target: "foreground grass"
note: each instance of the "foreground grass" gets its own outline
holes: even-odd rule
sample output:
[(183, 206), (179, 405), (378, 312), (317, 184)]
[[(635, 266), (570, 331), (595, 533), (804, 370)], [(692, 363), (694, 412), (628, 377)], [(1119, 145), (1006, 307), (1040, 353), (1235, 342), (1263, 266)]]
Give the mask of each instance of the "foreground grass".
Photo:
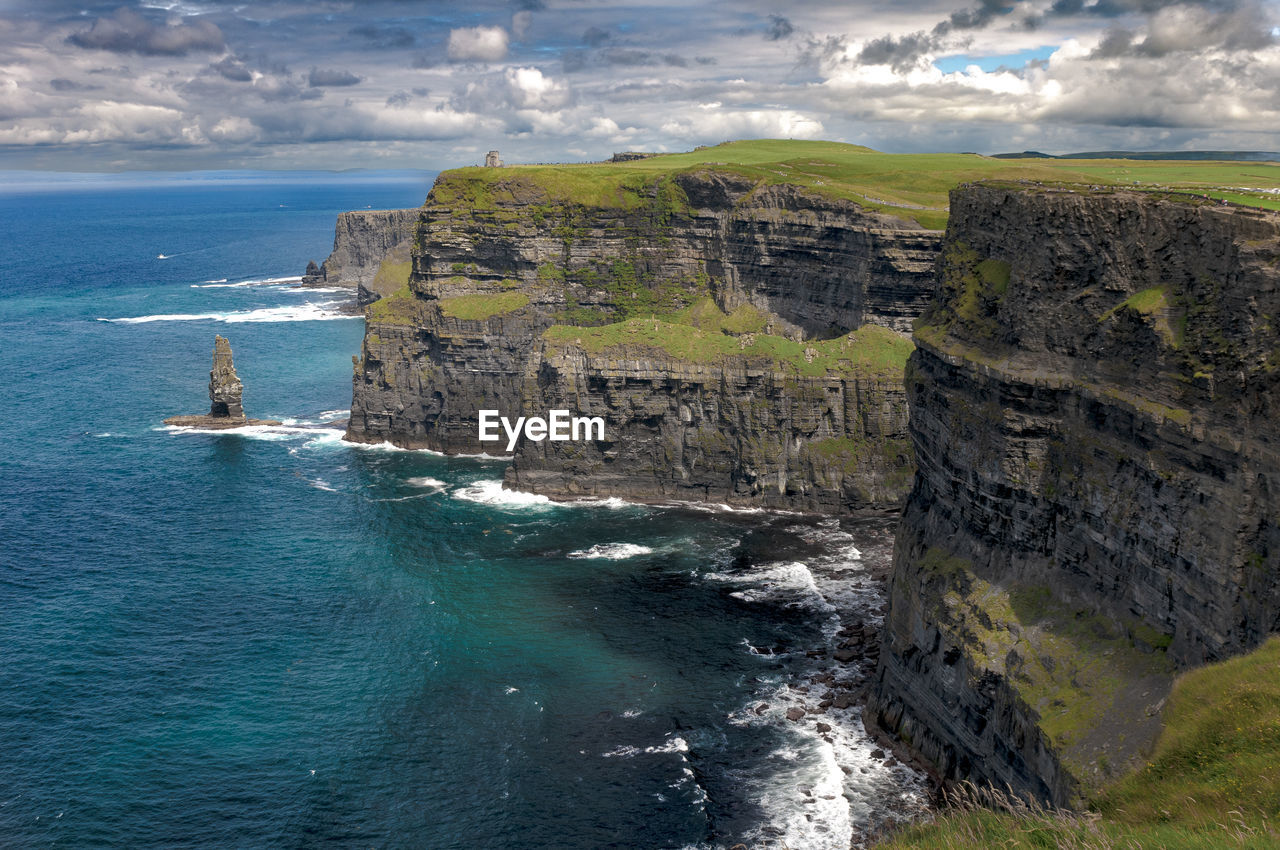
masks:
[(792, 184), (937, 229), (945, 227), (948, 191), (963, 182), (993, 179), (1189, 190), (1269, 209), (1280, 209), (1280, 196), (1239, 190), (1280, 188), (1280, 165), (1271, 163), (1191, 161), (994, 159), (974, 154), (886, 154), (863, 147), (833, 142), (793, 140), (736, 141), (685, 153), (665, 154), (631, 162), (514, 166), (499, 169), (467, 168), (450, 171), (435, 193), (439, 201), (464, 202), (478, 208), (515, 197), (521, 182), (545, 193), (546, 200), (595, 206), (631, 208), (650, 202), (662, 175), (710, 169), (740, 175), (763, 185)]
[(1177, 680), (1164, 713), (1164, 728), (1147, 765), (1103, 789), (1088, 813), (1080, 815), (1050, 812), (970, 789), (955, 797), (953, 809), (934, 823), (910, 827), (879, 846), (891, 850), (963, 850), (995, 847), (1028, 848), (1161, 848), (1180, 850), (1280, 847), (1280, 637), (1274, 637), (1253, 653), (1186, 673)]

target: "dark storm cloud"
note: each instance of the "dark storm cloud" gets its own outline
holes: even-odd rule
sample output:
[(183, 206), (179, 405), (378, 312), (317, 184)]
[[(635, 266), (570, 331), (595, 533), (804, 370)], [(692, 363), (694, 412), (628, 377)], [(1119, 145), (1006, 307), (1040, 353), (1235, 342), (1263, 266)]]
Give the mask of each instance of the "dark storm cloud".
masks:
[(210, 21), (201, 20), (189, 23), (154, 25), (139, 14), (123, 6), (111, 16), (97, 18), (89, 29), (68, 36), (68, 42), (82, 48), (151, 55), (181, 56), (191, 52), (218, 51), (225, 47), (224, 37), (220, 29)]
[(1013, 8), (1003, 0), (982, 0), (979, 6), (971, 9), (961, 10), (952, 13), (949, 18), (937, 24), (932, 32), (936, 35), (945, 35), (956, 30), (968, 30), (984, 28), (997, 18), (1008, 13)]
[(845, 35), (829, 35), (824, 37), (811, 36), (807, 37), (799, 53), (798, 60), (801, 65), (819, 67), (835, 63), (844, 57), (848, 49), (848, 41)]
[(61, 93), (72, 92), (84, 92), (102, 90), (102, 86), (83, 83), (64, 78), (54, 78), (49, 81), (50, 87), (54, 90)]
[(788, 38), (794, 33), (795, 29), (790, 20), (780, 15), (774, 14), (768, 16), (769, 23), (764, 34), (765, 39), (771, 41), (777, 41)]
[(899, 37), (888, 35), (867, 42), (859, 53), (857, 60), (862, 65), (889, 65), (898, 71), (905, 71), (916, 65), (924, 55), (936, 49), (939, 45), (940, 39), (920, 31)]
[(615, 66), (655, 66), (662, 65), (676, 67), (689, 67), (690, 63), (687, 58), (673, 53), (659, 53), (630, 48), (611, 48), (599, 52), (599, 57), (605, 64)]
[(584, 31), (582, 37), (582, 42), (592, 47), (599, 47), (610, 39), (610, 34), (606, 31), (593, 25)]
[(366, 40), (373, 47), (388, 49), (406, 48), (414, 46), (416, 38), (413, 33), (400, 26), (380, 27), (372, 25), (363, 25), (349, 29), (349, 34), (357, 36)]
[(357, 85), (361, 82), (362, 78), (346, 70), (328, 69), (321, 69), (313, 67), (308, 76), (308, 86), (312, 88), (327, 87), (344, 87)]
[(1257, 51), (1276, 43), (1273, 26), (1258, 2), (1235, 4), (1206, 3), (1195, 6), (1184, 4), (1169, 21), (1152, 20), (1145, 37), (1140, 39), (1129, 29), (1113, 27), (1089, 56), (1095, 59), (1107, 59), (1123, 57), (1161, 58), (1172, 54), (1196, 52), (1213, 48), (1231, 51)]
[(211, 64), (210, 68), (226, 79), (237, 82), (250, 82), (253, 78), (249, 69), (238, 59), (228, 56), (216, 63)]
[(386, 106), (396, 108), (402, 108), (407, 106), (412, 103), (413, 97), (408, 91), (401, 90), (394, 93), (387, 98), (385, 102)]

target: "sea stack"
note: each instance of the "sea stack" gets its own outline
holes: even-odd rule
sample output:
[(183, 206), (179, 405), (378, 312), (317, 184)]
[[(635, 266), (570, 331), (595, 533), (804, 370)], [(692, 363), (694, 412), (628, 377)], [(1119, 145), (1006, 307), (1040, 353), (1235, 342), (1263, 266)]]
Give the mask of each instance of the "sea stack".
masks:
[(209, 414), (178, 416), (166, 418), (163, 424), (215, 430), (233, 428), (248, 425), (280, 425), (281, 421), (246, 419), (242, 403), (243, 385), (235, 370), (232, 351), (228, 340), (218, 334), (215, 338), (212, 369), (210, 373), (209, 392), (211, 406)]

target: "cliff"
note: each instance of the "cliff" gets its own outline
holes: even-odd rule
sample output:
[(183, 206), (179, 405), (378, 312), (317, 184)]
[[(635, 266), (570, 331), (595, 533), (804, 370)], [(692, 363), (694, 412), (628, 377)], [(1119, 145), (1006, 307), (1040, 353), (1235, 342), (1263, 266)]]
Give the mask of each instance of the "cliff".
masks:
[(355, 211), (339, 214), (335, 228), (334, 247), (314, 275), (310, 267), (303, 281), (305, 285), (353, 287), (357, 289), (359, 302), (364, 305), (396, 290), (407, 281), (409, 254), (419, 213), (417, 209), (401, 210)]
[(369, 308), (366, 336), (356, 370), (348, 439), (457, 452), (501, 452), (503, 446), (477, 441), (477, 410), (495, 409), (514, 418), (560, 407), (605, 418), (607, 440), (597, 443), (521, 442), (508, 477), (509, 484), (557, 496), (616, 495), (647, 499), (683, 498), (830, 510), (899, 504), (911, 475), (901, 371), (910, 347), (904, 333), (926, 304), (940, 234), (837, 197), (706, 168), (638, 175), (621, 166), (597, 166), (588, 181), (579, 170), (464, 169), (442, 174), (421, 212), (408, 285)]
[(939, 296), (917, 329), (906, 385), (918, 472), (898, 532), (884, 645), (869, 717), (923, 754), (945, 776), (989, 781), (1055, 803), (1068, 805), (1148, 752), (1174, 671), (1244, 652), (1280, 628), (1280, 462), (1276, 408), (1280, 360), (1280, 215), (1178, 195), (1109, 191), (1077, 192), (1040, 186), (980, 185), (955, 190), (939, 271)]

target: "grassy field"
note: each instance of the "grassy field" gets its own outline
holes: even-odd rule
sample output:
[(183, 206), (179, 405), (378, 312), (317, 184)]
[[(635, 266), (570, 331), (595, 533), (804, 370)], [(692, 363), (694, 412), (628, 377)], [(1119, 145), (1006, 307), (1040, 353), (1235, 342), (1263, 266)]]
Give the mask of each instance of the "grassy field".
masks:
[(1176, 850), (1280, 847), (1280, 637), (1274, 637), (1253, 653), (1188, 672), (1178, 679), (1163, 714), (1164, 728), (1146, 766), (1103, 789), (1089, 812), (1079, 815), (1057, 814), (975, 794), (962, 795), (959, 806), (934, 824), (912, 827), (876, 847), (888, 850), (984, 850), (988, 848), (1132, 848)]
[[(730, 172), (767, 184), (791, 183), (935, 228), (945, 227), (948, 190), (961, 183), (987, 179), (1019, 180), (1186, 190), (1270, 209), (1280, 209), (1280, 195), (1238, 190), (1280, 188), (1280, 163), (1194, 161), (997, 159), (971, 154), (885, 154), (860, 146), (831, 142), (788, 140), (752, 140), (726, 143), (686, 153), (660, 155), (631, 162), (516, 166), (499, 169), (467, 168), (447, 172), (438, 200), (467, 202), (480, 206), (502, 200), (503, 181), (516, 180), (537, 186), (546, 193), (548, 200), (578, 202), (586, 205), (630, 208), (653, 202), (648, 193), (664, 174), (711, 169)], [(669, 204), (677, 207), (681, 199), (672, 197)]]

